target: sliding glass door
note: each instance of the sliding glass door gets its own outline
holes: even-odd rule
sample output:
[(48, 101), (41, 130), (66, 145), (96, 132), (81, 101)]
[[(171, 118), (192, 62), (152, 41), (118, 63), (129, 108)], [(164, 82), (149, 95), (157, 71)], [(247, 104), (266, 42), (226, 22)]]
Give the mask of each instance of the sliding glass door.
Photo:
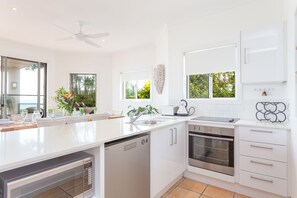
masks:
[(29, 113), (33, 113), (34, 110), (38, 110), (46, 112), (46, 64), (44, 63), (32, 61), (16, 59), (2, 56), (1, 59), (1, 81), (0, 79), (1, 87), (1, 118), (7, 118), (7, 116), (15, 114), (19, 114), (22, 110), (27, 109)]

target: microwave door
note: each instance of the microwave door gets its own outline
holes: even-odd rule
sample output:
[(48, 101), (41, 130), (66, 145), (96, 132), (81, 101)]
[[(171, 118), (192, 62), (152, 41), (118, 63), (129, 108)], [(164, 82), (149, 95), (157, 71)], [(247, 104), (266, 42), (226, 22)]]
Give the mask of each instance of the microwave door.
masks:
[(80, 161), (62, 166), (43, 172), (8, 183), (7, 188), (8, 198), (15, 198), (13, 197), (22, 198), (38, 198), (57, 197), (61, 197), (65, 198), (72, 197), (82, 198), (85, 186), (88, 182), (84, 180), (84, 176), (83, 161)]

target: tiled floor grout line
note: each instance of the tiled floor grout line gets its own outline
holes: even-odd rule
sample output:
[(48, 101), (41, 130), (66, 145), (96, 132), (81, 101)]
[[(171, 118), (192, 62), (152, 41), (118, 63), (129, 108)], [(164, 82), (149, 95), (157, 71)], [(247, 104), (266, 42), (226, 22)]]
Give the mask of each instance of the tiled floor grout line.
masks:
[[(201, 195), (199, 197), (202, 196), (205, 191), (209, 185), (207, 183), (206, 186), (202, 192), (201, 194), (199, 193), (201, 192), (192, 191), (194, 190), (189, 189), (179, 186), (180, 183), (182, 183), (181, 181), (174, 189), (178, 187), (192, 192), (195, 193), (199, 194)], [(183, 182), (185, 180), (184, 178)], [(205, 196), (207, 196), (206, 194)]]
[(185, 177), (183, 177), (175, 183), (172, 187), (170, 187), (169, 191), (168, 191), (164, 194), (167, 196), (162, 196), (162, 198), (164, 197), (165, 198), (169, 196), (172, 191), (174, 191), (178, 186), (179, 188), (179, 184), (181, 184), (185, 179)]
[[(204, 194), (208, 188), (208, 187), (213, 186), (205, 183), (202, 184), (206, 185), (205, 187), (201, 193), (193, 190), (193, 189), (189, 188), (191, 189), (185, 188), (188, 186), (180, 186), (187, 178), (184, 177), (182, 178), (175, 184), (169, 189), (167, 193), (164, 194), (167, 196), (162, 196), (162, 198), (169, 198), (171, 193), (176, 189), (178, 188), (186, 190), (199, 195), (199, 198), (202, 196), (207, 196), (205, 197), (214, 198), (209, 196), (208, 195)], [(230, 191), (230, 192), (234, 193), (229, 197), (235, 198), (236, 196), (236, 192), (232, 191)], [(227, 189), (222, 189), (225, 190)], [(219, 188), (218, 186), (217, 188)], [(226, 190), (228, 191), (230, 190)]]
[(206, 186), (202, 193), (202, 196), (203, 194), (206, 190), (209, 185), (207, 183)]
[[(190, 189), (185, 188), (180, 186), (176, 186), (178, 187), (186, 190), (197, 194), (200, 194), (199, 192), (194, 191)], [(201, 194), (201, 195), (202, 195), (203, 194)], [(199, 197), (200, 197), (200, 196), (199, 195)]]

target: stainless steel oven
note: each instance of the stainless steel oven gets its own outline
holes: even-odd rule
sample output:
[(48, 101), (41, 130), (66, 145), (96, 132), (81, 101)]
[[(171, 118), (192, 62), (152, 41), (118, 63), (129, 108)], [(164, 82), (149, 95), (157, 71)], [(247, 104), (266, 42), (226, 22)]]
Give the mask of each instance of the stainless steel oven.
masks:
[(74, 197), (77, 198), (88, 198), (94, 196), (93, 173), (93, 156), (83, 152), (76, 153), (49, 160), (30, 165), (12, 170), (0, 173), (0, 198), (70, 198)]
[(189, 127), (189, 165), (218, 172), (229, 175), (234, 175), (234, 128), (226, 128), (206, 126), (195, 124), (190, 124)]

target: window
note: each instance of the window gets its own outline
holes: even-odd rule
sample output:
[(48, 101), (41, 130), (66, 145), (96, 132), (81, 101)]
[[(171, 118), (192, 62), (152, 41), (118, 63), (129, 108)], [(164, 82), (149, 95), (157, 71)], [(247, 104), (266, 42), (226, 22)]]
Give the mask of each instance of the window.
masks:
[(150, 99), (150, 80), (140, 80), (138, 81), (125, 81), (123, 82), (124, 92), (124, 99)]
[(150, 99), (151, 97), (151, 87), (150, 72), (146, 71), (143, 71), (139, 72), (131, 72), (123, 73), (121, 74), (122, 84), (122, 98), (125, 99)]
[(97, 79), (96, 78), (96, 74), (83, 74), (71, 73), (70, 76), (70, 91), (74, 92), (75, 101), (77, 101), (80, 105), (90, 107), (95, 107), (96, 105), (96, 83)]
[(9, 115), (19, 114), (23, 110), (27, 109), (29, 113), (33, 113), (34, 110), (41, 110), (44, 114), (42, 115), (46, 116), (46, 97), (47, 99), (46, 86), (47, 81), (46, 78), (47, 64), (39, 62), (1, 56), (1, 66), (0, 71), (1, 75), (0, 79), (2, 86), (0, 91), (3, 93), (3, 102), (4, 107), (0, 109), (0, 118), (5, 118)]
[(186, 94), (187, 98), (192, 99), (215, 98), (236, 98), (236, 63), (237, 51), (236, 46), (232, 45), (220, 47), (186, 53), (184, 57), (185, 61), (186, 87)]
[(188, 98), (192, 99), (199, 98), (234, 98), (235, 96), (235, 72), (233, 71), (231, 72), (223, 72), (208, 74), (203, 74), (189, 75), (188, 78)]

